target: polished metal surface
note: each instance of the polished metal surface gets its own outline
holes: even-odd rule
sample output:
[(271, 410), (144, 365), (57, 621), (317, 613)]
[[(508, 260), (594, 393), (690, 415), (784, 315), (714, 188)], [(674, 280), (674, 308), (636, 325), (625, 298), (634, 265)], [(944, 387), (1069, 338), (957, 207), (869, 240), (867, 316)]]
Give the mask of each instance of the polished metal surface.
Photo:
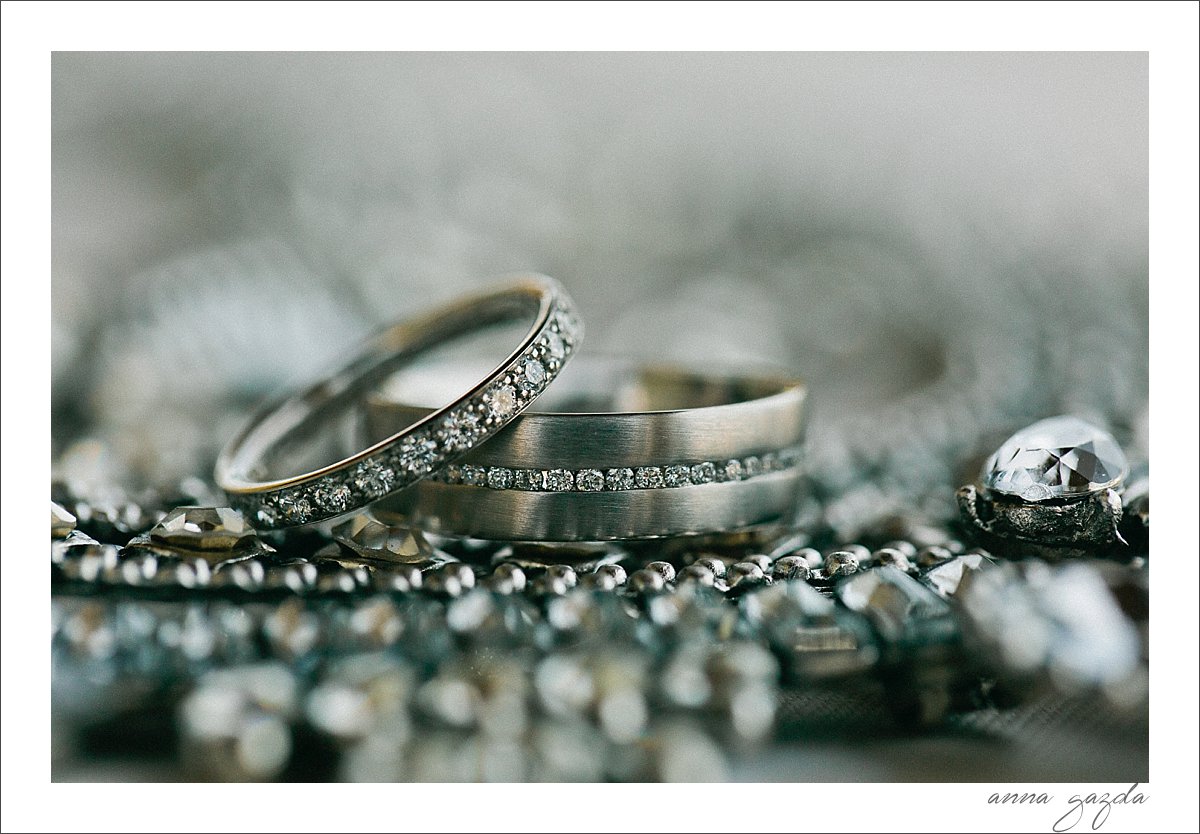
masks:
[[(524, 409), (553, 378), (570, 355), (582, 331), (571, 311), (572, 303), (557, 281), (540, 275), (524, 275), (496, 289), (471, 296), (420, 317), (395, 324), (371, 338), (353, 360), (299, 393), (289, 394), (266, 404), (220, 454), (215, 471), (216, 482), (259, 528), (283, 527), (318, 521), (343, 514), (408, 485), (458, 457), (499, 430)], [(337, 419), (353, 412), (366, 392), (428, 350), (495, 325), (532, 319), (531, 325), (515, 349), (453, 401), (355, 453), (314, 469), (302, 466), (295, 472), (297, 455), (326, 439)], [(535, 360), (541, 370), (538, 380), (522, 378), (522, 367)]]
[(476, 538), (515, 541), (609, 541), (739, 531), (760, 526), (787, 524), (795, 508), (802, 476), (797, 468), (765, 475), (750, 481), (705, 484), (673, 489), (595, 493), (502, 491), (424, 481), (375, 505), (374, 514), (385, 520), (403, 519), (431, 532)]

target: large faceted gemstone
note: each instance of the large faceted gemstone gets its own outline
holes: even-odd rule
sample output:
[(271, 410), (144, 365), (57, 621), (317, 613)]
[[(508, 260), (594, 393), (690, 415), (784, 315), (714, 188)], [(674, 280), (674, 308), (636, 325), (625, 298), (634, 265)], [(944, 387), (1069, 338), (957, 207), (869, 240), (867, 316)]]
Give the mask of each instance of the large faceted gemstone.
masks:
[(1127, 473), (1128, 465), (1122, 450), (1110, 434), (1076, 417), (1060, 416), (1039, 421), (1012, 435), (988, 460), (983, 470), (983, 486), (995, 492), (1017, 496), (1027, 501), (1040, 501), (1084, 495), (1115, 486)]
[(149, 532), (150, 540), (156, 544), (185, 550), (230, 551), (251, 545), (257, 538), (254, 530), (247, 524), (239, 511), (225, 507), (180, 507), (173, 510)]

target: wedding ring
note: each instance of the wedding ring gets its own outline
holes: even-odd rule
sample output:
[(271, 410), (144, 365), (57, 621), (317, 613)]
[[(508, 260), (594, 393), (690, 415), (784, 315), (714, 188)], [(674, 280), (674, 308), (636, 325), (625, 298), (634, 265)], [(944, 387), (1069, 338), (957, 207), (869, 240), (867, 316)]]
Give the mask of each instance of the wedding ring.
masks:
[[(531, 404), (562, 369), (582, 339), (582, 327), (562, 286), (546, 276), (524, 275), (499, 288), (479, 294), (387, 328), (368, 340), (355, 358), (302, 391), (280, 397), (264, 406), (220, 454), (214, 478), (230, 499), (259, 529), (269, 530), (317, 522), (349, 513), (426, 478), (497, 433)], [(477, 376), (457, 391), (449, 405), (428, 410), (409, 424), (398, 426), (349, 456), (336, 455), (334, 462), (280, 477), (276, 470), (292, 471), (297, 455), (329, 441), (338, 417), (354, 416), (369, 391), (429, 350), (493, 327), (533, 320), (517, 347), (479, 381)]]
[[(788, 521), (795, 510), (800, 482), (799, 451), (804, 431), (806, 388), (799, 379), (778, 371), (717, 370), (655, 365), (637, 367), (628, 360), (578, 360), (538, 405), (478, 449), (415, 488), (379, 504), (373, 510), (382, 517), (399, 516), (430, 531), (448, 535), (517, 541), (606, 541), (739, 531)], [(429, 385), (420, 381), (405, 388), (392, 385), (367, 399), (366, 422), (369, 432), (381, 433), (417, 418), (428, 410), (417, 402)], [(439, 368), (437, 378), (452, 379), (454, 374)]]

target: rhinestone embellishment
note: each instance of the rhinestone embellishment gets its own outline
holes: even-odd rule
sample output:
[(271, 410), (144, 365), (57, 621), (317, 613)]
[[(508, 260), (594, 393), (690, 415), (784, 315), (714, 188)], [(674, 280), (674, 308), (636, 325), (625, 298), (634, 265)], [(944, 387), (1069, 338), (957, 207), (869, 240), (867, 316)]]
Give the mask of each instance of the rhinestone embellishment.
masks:
[(1060, 416), (1039, 421), (1014, 434), (993, 454), (984, 467), (982, 482), (987, 489), (1033, 502), (1091, 494), (1113, 487), (1123, 479), (1128, 470), (1126, 457), (1112, 435), (1076, 417)]

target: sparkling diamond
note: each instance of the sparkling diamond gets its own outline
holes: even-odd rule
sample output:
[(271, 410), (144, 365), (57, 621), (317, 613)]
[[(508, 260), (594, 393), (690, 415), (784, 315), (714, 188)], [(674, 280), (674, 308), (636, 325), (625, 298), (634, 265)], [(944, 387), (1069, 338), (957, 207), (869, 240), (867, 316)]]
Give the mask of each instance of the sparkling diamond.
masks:
[(526, 390), (534, 390), (540, 386), (545, 382), (547, 374), (544, 365), (539, 361), (535, 359), (529, 359), (523, 363), (522, 370), (521, 385)]
[(578, 327), (576, 320), (566, 311), (558, 311), (555, 319), (559, 332), (566, 341), (574, 341)]
[(722, 480), (729, 481), (733, 481), (740, 480), (744, 474), (743, 464), (740, 460), (733, 459), (726, 462), (723, 466), (721, 473)]
[(664, 486), (663, 471), (658, 467), (639, 467), (635, 473), (635, 482), (638, 489), (649, 489), (660, 488)]
[(455, 484), (460, 483), (462, 469), (461, 465), (455, 464), (450, 464), (445, 468), (441, 474), (441, 480), (449, 484)]
[(574, 485), (574, 474), (571, 470), (561, 469), (555, 469), (551, 470), (547, 470), (544, 474), (545, 489), (549, 491), (570, 491)]
[(400, 454), (400, 464), (405, 471), (413, 475), (422, 476), (428, 473), (436, 462), (437, 454), (437, 442), (425, 437), (406, 439), (401, 445)]
[(377, 460), (372, 459), (360, 463), (355, 470), (353, 481), (355, 487), (366, 496), (373, 497), (381, 496), (389, 491), (394, 481), (394, 472)]
[(264, 504), (258, 508), (255, 514), (255, 518), (262, 526), (270, 528), (275, 526), (279, 520), (278, 510), (274, 507), (270, 505)]
[(253, 543), (256, 532), (248, 525), (240, 512), (231, 508), (181, 507), (172, 511), (149, 532), (152, 542), (174, 548), (197, 550), (228, 551)]
[(486, 472), (482, 467), (471, 465), (463, 465), (461, 472), (461, 483), (465, 485), (477, 486), (482, 485), (486, 482)]
[(751, 456), (746, 458), (742, 462), (742, 466), (744, 477), (749, 478), (762, 474), (763, 466), (761, 459), (756, 456)]
[(668, 487), (677, 487), (691, 485), (690, 467), (683, 465), (673, 465), (665, 468), (664, 477), (664, 484)]
[(308, 498), (301, 494), (291, 493), (280, 498), (278, 504), (283, 515), (290, 523), (299, 524), (307, 522), (312, 514), (312, 505)]
[(548, 354), (554, 360), (560, 361), (564, 358), (566, 350), (562, 339), (557, 333), (551, 332), (546, 335), (545, 341)]
[(994, 492), (1018, 496), (1027, 501), (1038, 501), (1086, 494), (1109, 488), (1120, 482), (1128, 471), (1126, 458), (1114, 438), (1106, 432), (1076, 417), (1060, 416), (1042, 420), (1012, 435), (989, 459), (983, 470), (983, 485)]
[(341, 513), (347, 510), (352, 496), (351, 491), (345, 484), (323, 484), (315, 489), (313, 496), (319, 507), (331, 512)]
[(575, 474), (575, 480), (576, 488), (581, 491), (599, 491), (603, 489), (605, 484), (605, 479), (604, 475), (600, 470), (590, 469), (584, 469)]
[(449, 416), (443, 425), (441, 436), (442, 442), (446, 449), (452, 451), (462, 451), (470, 448), (479, 433), (479, 416), (471, 411), (460, 411)]
[(605, 481), (607, 489), (615, 491), (622, 490), (629, 490), (633, 488), (635, 483), (635, 476), (632, 468), (617, 468), (608, 470), (605, 477)]
[(543, 489), (543, 474), (541, 470), (527, 469), (514, 470), (514, 485), (516, 489), (528, 491), (537, 491)]
[(710, 483), (716, 479), (716, 469), (714, 464), (710, 462), (702, 462), (691, 467), (691, 479), (693, 483), (698, 484)]
[(513, 481), (513, 474), (512, 470), (502, 467), (490, 467), (487, 472), (487, 484), (490, 488), (501, 490), (510, 488)]
[(502, 420), (511, 416), (515, 411), (517, 404), (516, 390), (510, 385), (505, 384), (497, 387), (490, 392), (487, 398), (488, 405), (492, 416)]

